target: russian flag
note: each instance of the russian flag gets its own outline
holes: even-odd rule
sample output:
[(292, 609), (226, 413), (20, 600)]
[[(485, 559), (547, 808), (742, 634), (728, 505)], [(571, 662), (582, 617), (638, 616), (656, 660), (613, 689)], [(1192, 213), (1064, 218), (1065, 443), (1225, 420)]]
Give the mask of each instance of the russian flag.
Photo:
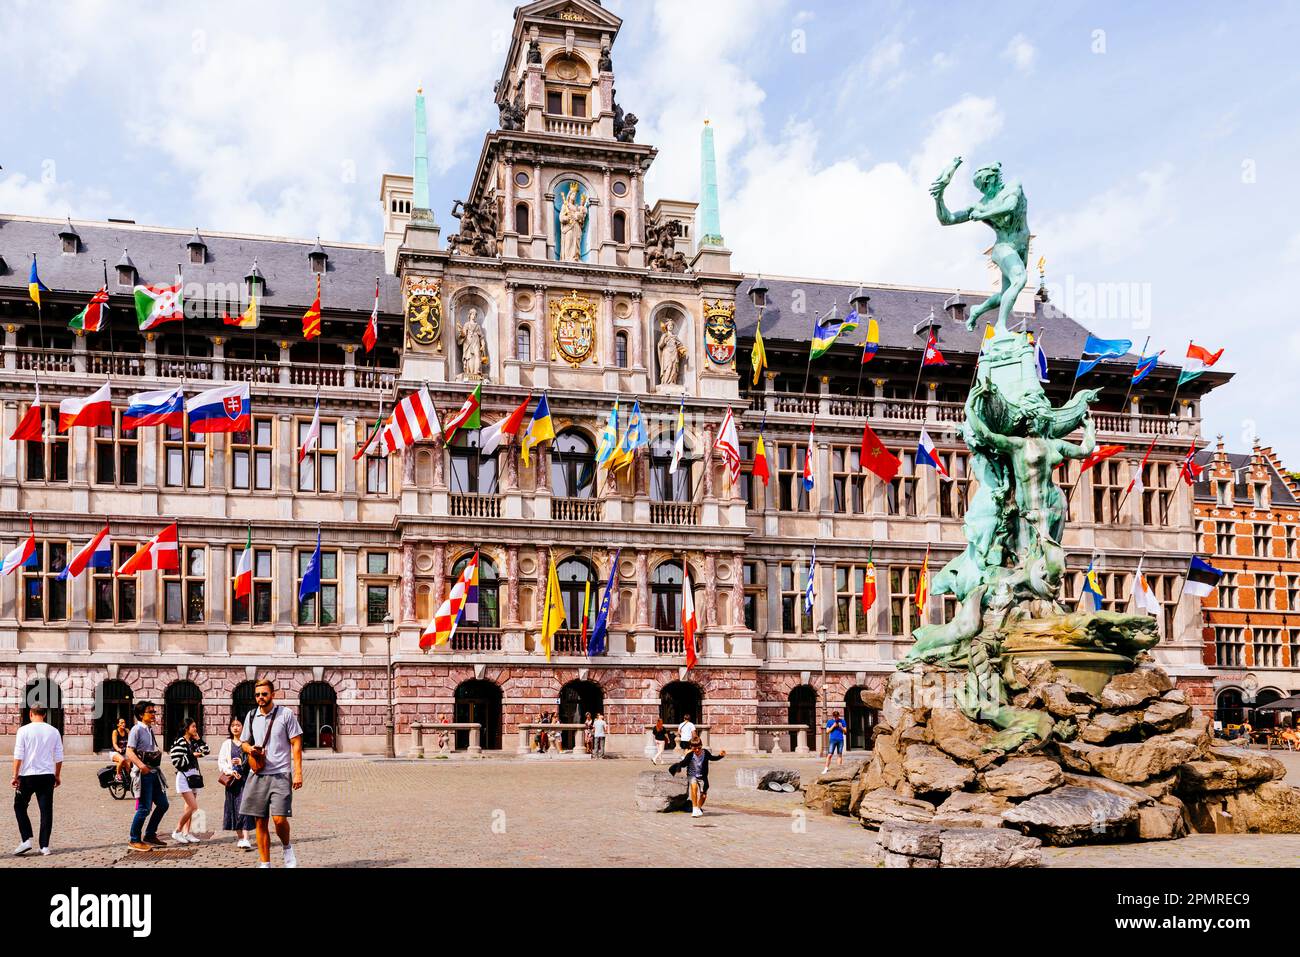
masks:
[(245, 382), (235, 385), (218, 387), (200, 393), (186, 402), (190, 431), (196, 434), (224, 432), (248, 432), (251, 426), (251, 404), (249, 383)]
[(59, 581), (80, 575), (87, 567), (101, 569), (112, 567), (112, 546), (109, 526), (107, 524), (89, 543), (76, 553), (58, 576)]
[(59, 405), (59, 414), (58, 431), (62, 433), (75, 426), (90, 427), (113, 426), (110, 385), (106, 382), (103, 386), (85, 398), (70, 398), (62, 400)]
[(36, 565), (36, 546), (34, 536), (34, 526), (29, 518), (29, 538), (19, 543), (17, 547), (5, 555), (0, 566), (0, 574), (7, 575), (11, 574), (19, 567)]
[(165, 425), (180, 427), (184, 426), (185, 402), (183, 388), (136, 393), (129, 398), (128, 406), (123, 415), (122, 430), (133, 430), (140, 426)]
[(926, 429), (922, 429), (916, 455), (916, 464), (930, 466), (940, 475), (945, 478), (950, 478), (938, 454), (935, 446)]

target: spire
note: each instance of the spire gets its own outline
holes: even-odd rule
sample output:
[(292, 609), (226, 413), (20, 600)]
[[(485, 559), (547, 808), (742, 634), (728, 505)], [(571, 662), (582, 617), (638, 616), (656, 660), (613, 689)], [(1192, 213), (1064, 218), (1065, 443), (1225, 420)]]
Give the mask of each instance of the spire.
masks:
[(724, 246), (721, 233), (716, 168), (712, 127), (706, 118), (701, 138), (701, 195), (699, 211), (698, 245)]
[(433, 221), (429, 197), (427, 128), (424, 94), (420, 86), (417, 90), (415, 101), (415, 115), (412, 220), (429, 222)]

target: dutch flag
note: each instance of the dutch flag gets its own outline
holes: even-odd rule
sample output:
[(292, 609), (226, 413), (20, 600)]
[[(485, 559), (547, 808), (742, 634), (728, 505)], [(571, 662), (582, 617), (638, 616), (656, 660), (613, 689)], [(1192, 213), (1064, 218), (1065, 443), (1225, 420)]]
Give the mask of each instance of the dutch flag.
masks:
[(916, 464), (929, 466), (945, 479), (950, 477), (941, 460), (934, 444), (927, 431), (923, 429), (921, 433), (916, 454)]

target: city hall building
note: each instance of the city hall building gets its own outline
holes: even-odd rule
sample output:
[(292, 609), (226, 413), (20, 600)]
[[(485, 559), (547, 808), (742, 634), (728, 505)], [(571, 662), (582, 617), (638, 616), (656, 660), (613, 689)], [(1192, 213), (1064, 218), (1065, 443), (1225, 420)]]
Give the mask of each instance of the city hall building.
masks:
[[(866, 747), (879, 695), (920, 622), (912, 598), (927, 551), (932, 572), (961, 551), (970, 480), (958, 427), (982, 338), (961, 320), (988, 292), (740, 274), (724, 239), (710, 127), (702, 129), (700, 202), (646, 196), (645, 179), (657, 149), (636, 139), (635, 90), (615, 89), (618, 17), (590, 0), (543, 0), (519, 8), (496, 92), (501, 127), (489, 132), (462, 197), (429, 198), (423, 104), (417, 96), (414, 175), (386, 175), (378, 185), (384, 242), (374, 246), (103, 222), (0, 215), (0, 420), (0, 548), (8, 552), (35, 527), (37, 563), (0, 579), (0, 675), (9, 692), (0, 738), (25, 721), (24, 693), (51, 702), (71, 750), (105, 749), (114, 720), (142, 697), (161, 702), (167, 734), (192, 714), (212, 739), (252, 705), (252, 678), (269, 674), (303, 721), (307, 747), (382, 753), (391, 687), (400, 752), (413, 721), (477, 721), (487, 748), (514, 750), (518, 726), (555, 711), (563, 721), (603, 710), (616, 752), (640, 750), (648, 723), (693, 715), (717, 746), (738, 746), (747, 724), (816, 724), (820, 705), (848, 713), (851, 748)], [(1205, 659), (1200, 603), (1177, 599), (1200, 527), (1179, 466), (1199, 433), (1202, 398), (1228, 377), (1212, 370), (1173, 395), (1177, 368), (1163, 365), (1130, 396), (1131, 357), (1091, 372), (1099, 443), (1126, 449), (1085, 474), (1062, 473), (1070, 498), (1068, 597), (1093, 560), (1109, 607), (1124, 608), (1139, 558), (1165, 606), (1157, 655), (1201, 708), (1214, 707), (1214, 667)], [(386, 456), (360, 454), (370, 429), (404, 395), (426, 386), (445, 419), (479, 383), (485, 426), (545, 392), (557, 435), (522, 461), (516, 444), (482, 456), (473, 430)], [(180, 385), (187, 392), (248, 381), (252, 416), (247, 432), (202, 435), (180, 427), (121, 428), (128, 395)], [(109, 523), (117, 565), (171, 521), (179, 524), (180, 568), (118, 576), (98, 569), (60, 580), (68, 558)], [(1067, 398), (1087, 330), (1030, 293), (1018, 303), (1018, 322), (1044, 335), (1054, 403)], [(463, 624), (448, 645), (421, 651), (418, 636), (475, 550), (480, 552), (479, 622)], [(814, 316), (853, 305), (879, 322), (880, 349), (865, 365), (859, 334), (810, 364), (807, 349)], [(638, 401), (649, 439), (629, 468), (612, 477), (594, 461), (599, 436), (617, 398), (623, 427)], [(187, 318), (141, 334), (134, 315), (133, 286), (172, 282), (183, 276)], [(58, 400), (88, 395), (109, 382), (116, 424), (56, 431)], [(588, 658), (582, 632), (584, 595), (599, 596), (614, 579), (608, 648)], [(548, 661), (539, 639), (547, 569), (555, 562), (567, 620)], [(863, 470), (858, 457), (864, 421), (903, 459), (891, 482)], [(737, 417), (746, 464), (734, 485), (713, 443), (729, 407)], [(686, 670), (680, 611), (685, 572), (690, 571), (700, 629), (698, 664)], [(112, 316), (104, 330), (76, 336), (67, 323), (106, 282)], [(8, 441), (39, 386), (49, 423), (44, 441)], [(922, 428), (934, 438), (951, 480), (913, 462)], [(252, 595), (235, 599), (231, 576), (251, 535)], [(324, 335), (304, 341), (300, 322), (320, 282)], [(319, 530), (322, 553), (320, 592), (297, 597)], [(754, 382), (749, 353), (760, 320), (770, 366)], [(761, 425), (772, 475), (766, 485), (749, 474)], [(255, 296), (262, 316), (256, 331), (224, 324)], [(32, 253), (48, 290), (39, 313), (26, 288)], [(378, 286), (379, 345), (369, 354), (360, 345)], [(923, 345), (933, 328), (948, 365), (919, 368)], [(860, 598), (869, 559), (877, 571), (878, 597), (864, 612)], [(801, 482), (810, 424), (816, 422), (812, 492)], [(670, 470), (679, 408), (686, 422), (686, 458)], [(298, 461), (318, 401), (322, 425), (318, 445)], [(815, 610), (804, 613), (805, 581), (815, 545)], [(940, 622), (954, 610), (951, 596), (932, 600), (925, 618)], [(1148, 448), (1141, 494), (1123, 493)]]

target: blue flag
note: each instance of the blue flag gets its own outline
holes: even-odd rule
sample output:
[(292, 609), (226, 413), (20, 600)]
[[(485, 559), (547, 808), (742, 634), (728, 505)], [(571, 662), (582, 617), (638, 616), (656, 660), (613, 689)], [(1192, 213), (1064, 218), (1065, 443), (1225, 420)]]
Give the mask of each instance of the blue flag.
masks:
[(614, 557), (604, 593), (600, 603), (596, 620), (588, 639), (587, 653), (588, 657), (605, 653), (612, 591), (618, 576), (618, 564), (621, 553), (621, 547)]
[(804, 608), (805, 614), (811, 615), (814, 607), (815, 593), (815, 576), (816, 572), (815, 543), (814, 544), (807, 577), (805, 592)]
[(319, 526), (315, 550), (303, 575), (299, 591), (299, 602), (304, 601), (307, 597), (320, 591), (321, 587), (321, 534)]
[(1076, 379), (1090, 371), (1098, 364), (1105, 359), (1122, 357), (1132, 348), (1132, 341), (1125, 339), (1105, 340), (1089, 335), (1082, 353), (1076, 373)]
[(1037, 373), (1037, 377), (1040, 383), (1047, 383), (1050, 381), (1047, 358), (1040, 341), (1035, 342), (1035, 358)]
[(1142, 381), (1153, 371), (1157, 364), (1159, 358), (1162, 353), (1158, 353), (1148, 357), (1141, 357), (1134, 370), (1132, 380), (1132, 385), (1136, 385)]

